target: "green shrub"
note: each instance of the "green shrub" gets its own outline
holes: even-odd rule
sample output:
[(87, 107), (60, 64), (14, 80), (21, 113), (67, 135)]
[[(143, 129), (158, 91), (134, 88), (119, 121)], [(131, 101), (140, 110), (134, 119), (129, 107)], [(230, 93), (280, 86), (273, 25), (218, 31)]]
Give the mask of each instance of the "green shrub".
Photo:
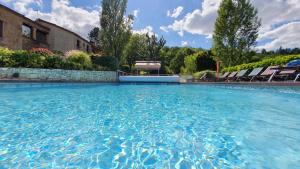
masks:
[(74, 52), (69, 55), (68, 56), (66, 60), (65, 67), (65, 68), (72, 69), (77, 69), (81, 70), (86, 69), (92, 69), (92, 64), (90, 56), (87, 53), (79, 51), (75, 51), (77, 52)]
[(13, 53), (13, 51), (8, 49), (9, 48), (6, 48), (0, 47), (0, 67), (7, 67), (11, 65), (13, 65), (13, 61), (11, 60), (11, 56)]
[(121, 71), (128, 72), (130, 72), (130, 66), (128, 65), (121, 65), (120, 67)]
[(22, 50), (18, 50), (20, 51), (15, 51), (11, 56), (11, 60), (12, 58), (13, 65), (9, 65), (11, 66), (16, 67), (35, 68), (41, 68), (43, 67), (44, 59), (45, 61), (45, 56), (39, 55), (41, 54), (32, 53)]
[(92, 68), (92, 70), (97, 71), (110, 71), (110, 69), (106, 67), (104, 67), (97, 65), (93, 65)]
[(197, 71), (197, 59), (198, 55), (196, 54), (188, 56), (184, 59), (184, 66), (185, 64), (184, 68), (181, 68), (181, 73), (186, 74), (191, 74)]
[(216, 70), (216, 61), (208, 54), (210, 53), (204, 52), (200, 52), (199, 54), (198, 52), (197, 63), (197, 71), (212, 70)]
[(53, 51), (54, 55), (60, 56), (64, 56), (64, 53), (60, 51), (55, 50)]
[(216, 78), (216, 71), (206, 70), (203, 71), (194, 73), (193, 76), (196, 80), (197, 78), (198, 80), (206, 74), (206, 77), (209, 78)]
[(92, 55), (91, 58), (93, 64), (103, 67), (105, 67), (111, 70), (116, 70), (116, 58), (111, 56), (106, 56), (96, 55)]
[(278, 57), (264, 59), (258, 62), (251, 63), (239, 65), (231, 67), (224, 68), (222, 71), (224, 72), (228, 72), (239, 71), (245, 69), (254, 69), (260, 67), (265, 67), (278, 65), (279, 66), (283, 66), (288, 63), (288, 62), (296, 59), (300, 59), (300, 55), (286, 55), (284, 56), (276, 56)]
[(63, 68), (64, 64), (64, 63), (63, 59), (59, 56), (58, 56), (52, 55), (54, 56), (49, 56), (45, 57), (44, 64), (43, 62), (43, 67), (47, 69), (59, 69)]
[(7, 48), (1, 47), (0, 48), (0, 56), (11, 56), (13, 53), (13, 51)]
[(184, 68), (181, 68), (181, 73), (186, 74), (191, 74), (198, 71), (209, 70), (215, 70), (216, 66), (216, 63), (210, 55), (206, 52), (201, 51), (189, 56), (185, 57), (184, 62)]

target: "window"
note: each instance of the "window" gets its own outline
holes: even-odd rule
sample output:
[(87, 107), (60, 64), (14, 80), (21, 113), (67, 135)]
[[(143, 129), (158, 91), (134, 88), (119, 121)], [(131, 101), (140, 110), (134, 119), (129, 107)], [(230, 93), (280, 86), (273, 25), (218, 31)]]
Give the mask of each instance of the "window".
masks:
[(86, 52), (90, 53), (89, 52), (89, 45), (87, 45), (86, 50)]
[(3, 36), (3, 21), (0, 20), (0, 38), (4, 37)]
[(77, 40), (77, 44), (76, 45), (77, 49), (80, 49), (80, 42), (81, 41)]
[(47, 43), (47, 33), (43, 32), (39, 30), (37, 30), (36, 33), (36, 37), (38, 42)]
[(30, 26), (23, 24), (22, 27), (22, 35), (28, 37), (28, 38), (32, 38), (32, 28)]

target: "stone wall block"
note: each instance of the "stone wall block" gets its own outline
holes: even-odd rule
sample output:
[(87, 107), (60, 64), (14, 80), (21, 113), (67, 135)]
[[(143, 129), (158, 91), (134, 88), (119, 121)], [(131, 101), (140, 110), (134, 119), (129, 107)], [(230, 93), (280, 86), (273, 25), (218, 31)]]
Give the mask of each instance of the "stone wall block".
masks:
[(21, 79), (36, 80), (46, 81), (44, 80), (55, 81), (80, 81), (99, 82), (116, 82), (117, 80), (116, 76), (116, 72), (112, 71), (89, 71), (71, 70), (49, 69), (45, 69), (23, 68), (1, 68), (0, 66), (0, 78), (12, 78), (13, 74), (15, 73), (19, 73), (19, 78)]

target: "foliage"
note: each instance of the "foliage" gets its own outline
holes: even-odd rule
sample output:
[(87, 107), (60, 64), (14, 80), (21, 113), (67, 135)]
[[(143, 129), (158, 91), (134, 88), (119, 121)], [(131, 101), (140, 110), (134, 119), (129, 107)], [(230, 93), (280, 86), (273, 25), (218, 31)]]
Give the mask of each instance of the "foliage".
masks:
[(98, 27), (93, 28), (90, 32), (89, 31), (88, 37), (91, 43), (92, 43), (98, 46), (99, 44), (100, 46), (100, 38), (99, 40), (100, 36), (100, 28)]
[(43, 67), (44, 59), (45, 61), (45, 56), (39, 54), (28, 52), (23, 50), (19, 50), (14, 52), (11, 57), (12, 62), (12, 65), (8, 65), (8, 66), (15, 67), (35, 68), (41, 68)]
[(284, 48), (280, 47), (279, 49), (272, 51), (267, 51), (266, 49), (262, 49), (261, 52), (261, 54), (266, 56), (271, 55), (285, 55), (296, 54), (300, 54), (300, 48)]
[(216, 61), (212, 58), (214, 58), (214, 55), (210, 52), (212, 51), (207, 51), (203, 52), (198, 52), (197, 55), (198, 55), (197, 60), (197, 71), (210, 70), (216, 70)]
[(0, 56), (11, 56), (13, 53), (13, 51), (7, 48), (1, 47), (0, 48)]
[(74, 50), (67, 52), (63, 58), (61, 55), (47, 55), (51, 53), (46, 50), (42, 49), (32, 50), (28, 51), (22, 50), (14, 51), (4, 48), (0, 48), (0, 67), (14, 67), (35, 68), (58, 69), (84, 70), (95, 70), (102, 71), (111, 70), (115, 70), (116, 62), (114, 57), (107, 56), (103, 56), (95, 55), (91, 56), (84, 52), (80, 51)]
[(184, 63), (185, 66), (181, 68), (181, 73), (184, 74), (191, 74), (197, 71), (197, 59), (198, 55), (196, 54), (191, 55), (186, 57), (185, 56)]
[(181, 68), (184, 66), (184, 62), (185, 58), (186, 57), (193, 54), (197, 52), (198, 50), (191, 48), (183, 47), (185, 48), (181, 48), (176, 52), (175, 57), (174, 56), (170, 62), (169, 69), (170, 67), (170, 69), (173, 73), (177, 74), (181, 72)]
[(191, 74), (197, 71), (210, 70), (215, 70), (216, 66), (216, 63), (211, 56), (213, 55), (208, 51), (201, 51), (186, 57), (184, 61), (184, 67), (180, 70), (182, 70), (181, 73), (186, 74)]
[(209, 70), (205, 70), (203, 71), (194, 73), (193, 76), (194, 78), (198, 80), (206, 74), (206, 78), (209, 78), (214, 79), (216, 76), (216, 71)]
[(213, 38), (213, 48), (215, 51), (218, 58), (222, 61), (225, 66), (231, 66), (243, 63), (248, 63), (251, 58), (251, 51), (256, 44), (259, 28), (261, 24), (260, 20), (257, 16), (257, 11), (253, 5), (251, 4), (250, 0), (223, 0), (218, 11), (218, 17), (215, 24), (215, 28)]
[(54, 55), (53, 56), (49, 56), (45, 57), (45, 59), (43, 64), (43, 68), (52, 69), (59, 69), (63, 67), (64, 65), (64, 61), (60, 56)]
[(88, 37), (90, 41), (92, 46), (92, 50), (94, 53), (98, 53), (101, 52), (100, 34), (100, 28), (98, 27), (93, 28), (90, 32), (89, 31)]
[(146, 36), (147, 50), (148, 53), (147, 60), (151, 61), (152, 60), (157, 61), (160, 53), (160, 50), (165, 46), (166, 42), (166, 40), (162, 37), (158, 40), (155, 34), (151, 35), (150, 36), (147, 32)]
[(92, 69), (92, 64), (90, 56), (86, 53), (84, 52), (74, 51), (70, 53), (68, 53), (65, 66), (70, 69), (77, 69), (81, 70), (86, 69)]
[(106, 68), (112, 70), (116, 70), (116, 58), (111, 56), (106, 56), (96, 55), (92, 55), (91, 58), (92, 63), (95, 65), (99, 66), (103, 68)]
[(60, 56), (64, 56), (64, 53), (60, 51), (56, 50), (53, 50), (55, 51), (51, 51), (55, 54), (53, 55)]
[(100, 30), (100, 34), (101, 46), (102, 46), (105, 53), (111, 56), (112, 56), (116, 57), (117, 63), (117, 69), (119, 66), (119, 61), (120, 61), (123, 50), (129, 39), (131, 35), (131, 30), (132, 30), (131, 26), (132, 24), (133, 16), (126, 17), (124, 16), (126, 12), (127, 4), (127, 0), (102, 0), (102, 10), (100, 18), (101, 18), (100, 23), (101, 28)]
[(132, 71), (130, 70), (130, 66), (128, 65), (121, 65), (120, 70), (121, 68), (121, 71), (128, 72)]
[(264, 59), (262, 61), (251, 63), (239, 65), (231, 67), (224, 68), (223, 71), (224, 72), (228, 72), (239, 71), (245, 69), (253, 69), (261, 67), (275, 66), (276, 65), (283, 66), (288, 63), (288, 62), (296, 59), (300, 59), (300, 55), (286, 55), (284, 56), (278, 56), (274, 58), (270, 58)]
[(5, 67), (9, 66), (13, 64), (11, 58), (12, 53), (13, 55), (13, 51), (8, 49), (9, 48), (6, 48), (0, 47), (0, 67)]
[(161, 49), (160, 54), (160, 60), (162, 64), (162, 70), (160, 70), (164, 73), (171, 74), (175, 71), (171, 69), (170, 66), (171, 61), (181, 48), (179, 47), (163, 47), (165, 48)]
[(78, 53), (82, 53), (82, 51), (78, 50), (69, 50), (71, 51), (67, 51), (64, 55), (65, 60), (66, 59), (72, 56), (73, 55), (77, 55)]
[(125, 64), (129, 65), (129, 71), (132, 71), (132, 69), (136, 61), (141, 60), (145, 60), (147, 55), (147, 39), (145, 35), (133, 34), (130, 38), (129, 42), (126, 45), (124, 49), (123, 54), (122, 63)]
[(50, 56), (54, 55), (54, 53), (48, 49), (44, 48), (34, 48), (32, 49), (28, 52), (41, 55), (46, 56)]

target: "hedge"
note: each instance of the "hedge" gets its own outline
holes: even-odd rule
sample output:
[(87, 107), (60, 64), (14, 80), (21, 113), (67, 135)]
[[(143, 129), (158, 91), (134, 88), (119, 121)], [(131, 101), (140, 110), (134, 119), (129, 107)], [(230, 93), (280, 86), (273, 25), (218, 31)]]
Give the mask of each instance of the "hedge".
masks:
[(12, 67), (35, 68), (57, 69), (80, 70), (93, 70), (102, 71), (115, 70), (115, 66), (116, 62), (114, 57), (104, 56), (95, 58), (95, 57), (88, 54), (84, 52), (80, 51), (73, 50), (68, 52), (64, 55), (61, 53), (55, 52), (55, 53), (47, 49), (42, 48), (38, 48), (32, 49), (28, 51), (24, 50), (18, 50), (14, 51), (6, 48), (0, 47), (0, 67)]
[(296, 59), (300, 59), (300, 55), (287, 55), (283, 56), (276, 56), (278, 57), (264, 59), (258, 62), (256, 62), (245, 64), (235, 66), (231, 67), (223, 68), (222, 71), (225, 72), (229, 72), (238, 71), (246, 69), (253, 69), (261, 67), (276, 66), (276, 65), (280, 66), (284, 66), (285, 65), (289, 62)]

